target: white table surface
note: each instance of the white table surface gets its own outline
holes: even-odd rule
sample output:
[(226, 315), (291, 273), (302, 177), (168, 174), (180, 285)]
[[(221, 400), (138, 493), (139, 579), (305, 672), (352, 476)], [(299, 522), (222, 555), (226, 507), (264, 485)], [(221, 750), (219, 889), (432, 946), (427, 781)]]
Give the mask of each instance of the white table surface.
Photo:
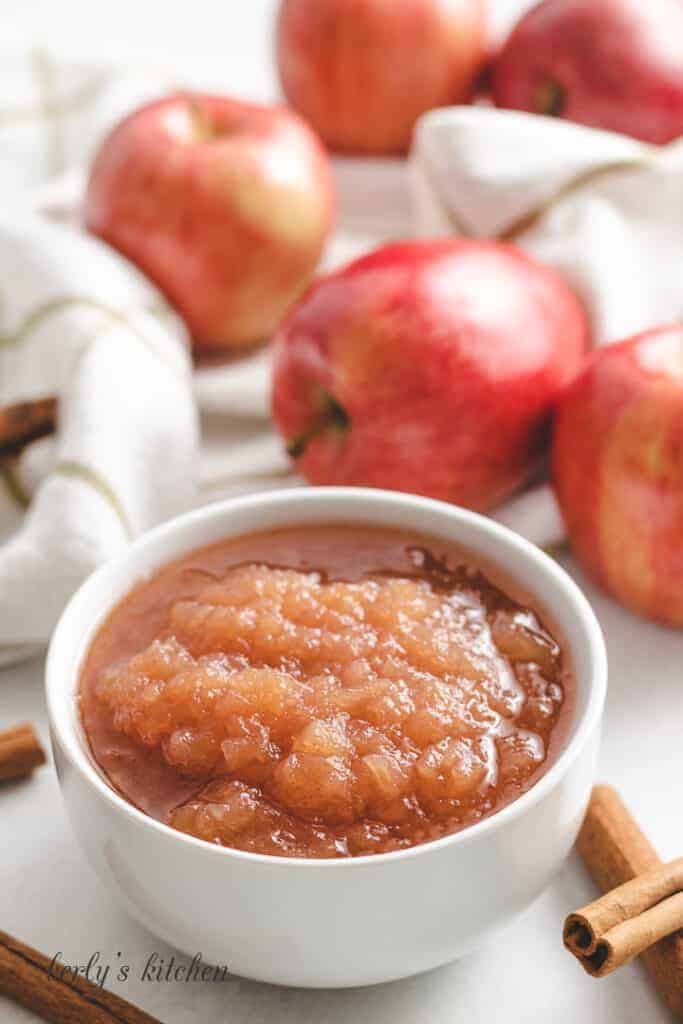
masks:
[[(132, 967), (130, 981), (108, 986), (168, 1024), (258, 1024), (275, 1021), (285, 1024), (351, 1024), (365, 1019), (381, 1024), (536, 1022), (656, 1024), (670, 1019), (650, 989), (639, 966), (630, 966), (604, 982), (591, 981), (562, 949), (560, 935), (563, 915), (594, 897), (595, 889), (574, 857), (549, 889), (520, 920), (484, 951), (421, 977), (369, 989), (315, 992), (280, 989), (232, 978), (219, 985), (152, 984), (136, 978), (151, 951), (167, 957), (173, 952), (127, 916), (103, 889), (77, 849), (64, 813), (53, 769), (48, 765), (30, 781), (0, 790), (0, 927), (51, 955), (61, 951), (64, 962), (81, 963), (98, 950), (104, 962), (115, 962), (117, 953)], [(566, 562), (592, 601), (606, 633), (610, 663), (610, 684), (599, 778), (616, 785), (665, 858), (683, 853), (683, 830), (677, 793), (683, 758), (680, 723), (683, 710), (683, 635), (638, 621), (587, 585), (567, 558)], [(273, 0), (193, 1), (191, 5), (146, 0), (119, 0), (113, 5), (83, 0), (24, 0), (21, 6), (0, 0), (4, 24), (20, 37), (62, 39), (83, 47), (119, 46), (153, 50), (166, 55), (204, 55), (236, 62), (265, 94), (274, 82), (268, 61)], [(48, 744), (42, 684), (42, 660), (0, 671), (0, 729), (25, 718), (33, 721)], [(5, 1024), (33, 1021), (35, 1017), (0, 998), (0, 1020)], [(497, 0), (497, 15), (503, 23), (509, 10), (526, 0)]]

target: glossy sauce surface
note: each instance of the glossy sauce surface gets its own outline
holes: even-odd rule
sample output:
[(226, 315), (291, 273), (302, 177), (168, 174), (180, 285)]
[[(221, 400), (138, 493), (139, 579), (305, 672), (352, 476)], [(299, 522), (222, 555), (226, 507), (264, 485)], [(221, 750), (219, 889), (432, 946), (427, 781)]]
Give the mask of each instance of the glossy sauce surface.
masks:
[(438, 838), (481, 820), (527, 790), (549, 766), (569, 727), (574, 693), (570, 666), (543, 618), (515, 586), (478, 567), (465, 552), (434, 539), (395, 531), (352, 526), (291, 529), (230, 540), (192, 553), (139, 584), (115, 609), (93, 641), (80, 681), (81, 714), (94, 757), (114, 788), (148, 814), (209, 842), (265, 854), (326, 858), (389, 852)]

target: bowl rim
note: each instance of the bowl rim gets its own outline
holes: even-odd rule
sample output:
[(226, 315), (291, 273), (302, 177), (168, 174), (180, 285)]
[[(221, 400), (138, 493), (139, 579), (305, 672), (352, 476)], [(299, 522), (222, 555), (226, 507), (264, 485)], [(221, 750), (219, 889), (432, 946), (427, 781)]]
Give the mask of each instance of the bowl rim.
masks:
[[(423, 856), (445, 847), (467, 845), (498, 831), (541, 802), (567, 772), (601, 719), (607, 691), (607, 657), (603, 633), (590, 603), (569, 574), (543, 550), (502, 524), (478, 513), (439, 501), (407, 493), (368, 488), (342, 487), (285, 488), (221, 500), (181, 514), (143, 534), (91, 574), (70, 598), (53, 632), (46, 658), (45, 687), (51, 738), (85, 783), (114, 810), (138, 826), (152, 830), (173, 841), (195, 847), (200, 855), (234, 858), (285, 869), (353, 870)], [(68, 637), (72, 619), (80, 620), (94, 595), (122, 560), (130, 560), (179, 531), (199, 526), (207, 520), (274, 503), (285, 506), (290, 502), (314, 502), (319, 499), (359, 505), (357, 523), (363, 522), (362, 507), (367, 501), (448, 515), (454, 524), (462, 524), (495, 538), (494, 542), (516, 549), (518, 556), (551, 579), (553, 587), (571, 603), (586, 637), (589, 666), (587, 700), (551, 766), (528, 790), (489, 816), (454, 833), (400, 850), (345, 858), (278, 857), (217, 845), (177, 830), (143, 812), (118, 793), (95, 767), (86, 751), (88, 742), (76, 708), (74, 717), (58, 705), (65, 692), (74, 701), (80, 672), (76, 671), (66, 687), (64, 667), (76, 656)], [(85, 624), (89, 646), (95, 631), (122, 596), (101, 608), (96, 623)], [(160, 560), (158, 568), (183, 555), (179, 553)], [(203, 547), (200, 538), (186, 550)], [(80, 669), (82, 657), (74, 667)], [(495, 564), (495, 556), (486, 556)]]

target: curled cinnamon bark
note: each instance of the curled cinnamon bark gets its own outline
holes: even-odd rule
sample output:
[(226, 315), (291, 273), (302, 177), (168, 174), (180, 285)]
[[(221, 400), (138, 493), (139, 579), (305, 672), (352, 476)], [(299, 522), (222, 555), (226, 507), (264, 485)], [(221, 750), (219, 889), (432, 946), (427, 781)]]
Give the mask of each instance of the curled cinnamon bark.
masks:
[(603, 977), (639, 955), (655, 986), (670, 1008), (679, 1018), (683, 1019), (683, 933), (678, 930), (683, 928), (683, 857), (665, 866), (624, 805), (615, 790), (607, 786), (597, 786), (593, 791), (586, 818), (577, 842), (577, 849), (593, 878), (606, 895), (569, 916), (564, 925), (564, 944), (593, 977)]
[(0, 409), (0, 460), (18, 455), (27, 445), (38, 439), (52, 434), (56, 430), (57, 414), (57, 398), (47, 397), (8, 406)]
[(73, 977), (67, 982), (52, 973), (50, 958), (0, 931), (0, 994), (7, 996), (40, 1016), (51, 1024), (161, 1024), (156, 1019), (126, 1001), (80, 977)]
[(683, 927), (683, 858), (643, 875), (614, 889), (602, 898), (570, 915), (565, 922), (564, 935), (565, 946), (579, 958), (588, 973), (596, 977), (603, 977), (632, 959), (661, 939)]
[(26, 722), (0, 733), (0, 782), (15, 780), (31, 774), (35, 768), (45, 763), (46, 759), (45, 754), (31, 723)]

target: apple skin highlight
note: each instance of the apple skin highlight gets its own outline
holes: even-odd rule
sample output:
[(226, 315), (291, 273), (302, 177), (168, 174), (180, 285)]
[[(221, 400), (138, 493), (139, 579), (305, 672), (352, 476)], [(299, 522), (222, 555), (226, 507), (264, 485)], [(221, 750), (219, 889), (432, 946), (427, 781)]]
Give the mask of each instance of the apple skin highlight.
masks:
[(634, 612), (673, 626), (683, 627), (683, 343), (683, 325), (658, 328), (595, 352), (559, 402), (554, 433), (552, 464), (554, 486), (574, 552), (585, 571), (606, 590)]
[(333, 224), (335, 201), (330, 161), (313, 133), (295, 114), (283, 108), (260, 106), (213, 95), (182, 93), (147, 104), (120, 123), (103, 142), (92, 167), (85, 204), (86, 227), (135, 262), (158, 286), (185, 319), (197, 351), (209, 353), (254, 345), (268, 340), (288, 306), (302, 293), (314, 272)]
[(485, 0), (287, 0), (280, 5), (277, 28), (277, 58), (282, 88), (292, 107), (302, 113), (332, 150), (372, 154), (398, 154), (409, 149), (414, 123), (426, 110), (470, 101), (487, 54), (487, 22)]
[(297, 469), (312, 483), (379, 487), (431, 496), (479, 510), (492, 508), (529, 479), (543, 462), (553, 406), (560, 392), (577, 371), (588, 344), (588, 324), (580, 303), (562, 279), (512, 246), (492, 242), (438, 240), (389, 245), (314, 284), (284, 322), (274, 341), (274, 420), (296, 460)]
[(559, 117), (593, 127), (623, 133), (650, 143), (663, 144), (683, 135), (683, 4), (678, 0), (546, 0), (531, 9), (518, 23), (493, 66), (493, 94), (497, 106)]

